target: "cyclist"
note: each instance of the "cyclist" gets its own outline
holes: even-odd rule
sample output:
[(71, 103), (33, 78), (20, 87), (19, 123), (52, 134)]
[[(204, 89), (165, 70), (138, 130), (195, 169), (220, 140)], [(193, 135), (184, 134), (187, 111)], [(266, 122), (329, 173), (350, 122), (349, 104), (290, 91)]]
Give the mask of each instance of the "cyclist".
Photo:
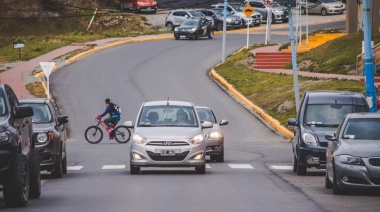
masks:
[[(106, 108), (104, 112), (98, 116), (97, 115), (97, 120), (99, 120), (108, 113), (109, 114), (109, 118), (104, 119), (104, 123), (107, 127), (107, 131), (109, 134), (108, 138), (112, 140), (114, 136), (113, 130), (116, 125), (120, 120), (120, 115), (121, 114), (117, 113), (116, 106), (117, 105), (110, 101), (112, 100), (108, 99), (105, 99)], [(114, 124), (112, 128), (111, 124)]]

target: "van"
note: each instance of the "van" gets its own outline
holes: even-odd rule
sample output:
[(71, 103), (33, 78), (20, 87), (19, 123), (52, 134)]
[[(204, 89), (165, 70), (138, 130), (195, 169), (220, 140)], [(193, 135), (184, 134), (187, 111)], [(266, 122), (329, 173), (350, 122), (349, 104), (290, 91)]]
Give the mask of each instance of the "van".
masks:
[(325, 133), (335, 132), (338, 126), (341, 122), (346, 114), (350, 113), (369, 112), (369, 106), (363, 94), (354, 92), (336, 91), (307, 91), (303, 96), (296, 118), (290, 118), (288, 121), (288, 125), (294, 126), (294, 136), (292, 148), (293, 152), (293, 171), (297, 173), (297, 175), (306, 175), (307, 169), (313, 167), (320, 169), (326, 168), (326, 151), (328, 144), (328, 140), (325, 139)]

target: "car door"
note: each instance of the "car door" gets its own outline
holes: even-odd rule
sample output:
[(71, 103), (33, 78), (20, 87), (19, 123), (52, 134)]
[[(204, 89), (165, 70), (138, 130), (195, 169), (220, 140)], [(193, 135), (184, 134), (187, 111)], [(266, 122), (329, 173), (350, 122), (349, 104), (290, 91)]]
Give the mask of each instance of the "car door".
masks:
[(201, 27), (200, 25), (201, 31), (201, 36), (205, 36), (207, 35), (207, 31), (208, 21), (205, 19), (204, 19), (200, 21)]
[(317, 0), (308, 0), (308, 4), (309, 12), (312, 13), (320, 13), (322, 5), (321, 6), (321, 1)]

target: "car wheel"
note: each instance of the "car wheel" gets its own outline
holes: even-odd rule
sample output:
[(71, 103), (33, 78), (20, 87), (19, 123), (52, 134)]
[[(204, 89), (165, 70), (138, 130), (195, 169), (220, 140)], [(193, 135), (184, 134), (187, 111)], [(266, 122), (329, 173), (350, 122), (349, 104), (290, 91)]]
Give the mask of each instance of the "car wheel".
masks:
[(63, 176), (62, 160), (62, 153), (60, 153), (58, 158), (56, 162), (56, 166), (52, 172), (51, 171), (51, 176), (54, 178), (62, 178)]
[(325, 16), (327, 15), (327, 11), (324, 7), (321, 11), (321, 13), (324, 17)]
[(297, 157), (296, 159), (295, 155), (293, 155), (293, 172), (297, 172), (297, 163), (298, 165), (297, 161)]
[(297, 161), (297, 175), (303, 175), (301, 176), (306, 175), (307, 171), (307, 167), (300, 164), (298, 160)]
[(180, 38), (180, 36), (176, 35), (174, 36), (176, 40), (179, 40)]
[[(344, 190), (340, 188), (337, 184), (337, 179), (336, 177), (335, 164), (333, 168), (334, 169), (333, 174), (333, 183), (332, 187), (333, 191), (333, 194), (338, 195), (340, 195), (344, 193), (343, 191)], [(334, 161), (333, 162), (334, 164)]]
[(272, 14), (271, 23), (272, 24), (276, 24), (275, 16), (273, 15)]
[(289, 21), (289, 19), (283, 19), (282, 22), (284, 23), (288, 23)]
[(62, 166), (63, 174), (67, 174), (67, 155), (66, 150), (64, 151), (65, 155), (64, 153), (65, 156), (62, 162)]
[(328, 177), (328, 173), (326, 169), (325, 180), (325, 188), (328, 189), (332, 189), (333, 187), (333, 185), (330, 181)]
[(4, 202), (6, 206), (22, 207), (26, 206), (28, 201), (29, 195), (29, 167), (27, 161), (26, 155), (17, 155), (16, 161), (13, 168), (10, 172), (8, 177), (3, 185), (3, 190)]
[(211, 29), (208, 35), (208, 38), (211, 39), (213, 39), (214, 35), (214, 31), (212, 30)]
[(40, 157), (39, 150), (34, 148), (34, 149), (31, 150), (30, 155), (29, 164), (30, 190), (29, 197), (33, 199), (39, 198), (41, 194), (41, 176), (40, 161)]
[(306, 8), (301, 8), (301, 15), (306, 15)]
[(174, 25), (170, 22), (169, 21), (166, 25), (167, 32), (168, 31), (173, 31), (174, 29)]
[(130, 174), (132, 175), (139, 174), (140, 170), (140, 167), (134, 166), (130, 164)]
[(194, 37), (195, 40), (198, 40), (199, 38), (199, 34), (197, 32)]
[(262, 24), (260, 23), (256, 24), (253, 26), (260, 26)]
[(217, 25), (217, 30), (219, 31), (223, 31), (223, 23), (221, 22), (220, 21)]
[(132, 9), (133, 13), (138, 13), (138, 10), (135, 4), (133, 4)]
[(206, 169), (205, 165), (203, 165), (199, 167), (195, 167), (195, 170), (197, 174), (205, 174), (206, 173)]

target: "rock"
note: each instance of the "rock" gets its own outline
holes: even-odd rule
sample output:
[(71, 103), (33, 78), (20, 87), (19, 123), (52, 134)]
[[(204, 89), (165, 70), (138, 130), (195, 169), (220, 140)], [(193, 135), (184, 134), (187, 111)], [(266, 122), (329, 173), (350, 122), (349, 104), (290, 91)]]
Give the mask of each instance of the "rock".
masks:
[(294, 103), (291, 101), (285, 101), (285, 102), (281, 104), (277, 107), (276, 111), (278, 114), (282, 114), (284, 113), (291, 108), (294, 107)]

